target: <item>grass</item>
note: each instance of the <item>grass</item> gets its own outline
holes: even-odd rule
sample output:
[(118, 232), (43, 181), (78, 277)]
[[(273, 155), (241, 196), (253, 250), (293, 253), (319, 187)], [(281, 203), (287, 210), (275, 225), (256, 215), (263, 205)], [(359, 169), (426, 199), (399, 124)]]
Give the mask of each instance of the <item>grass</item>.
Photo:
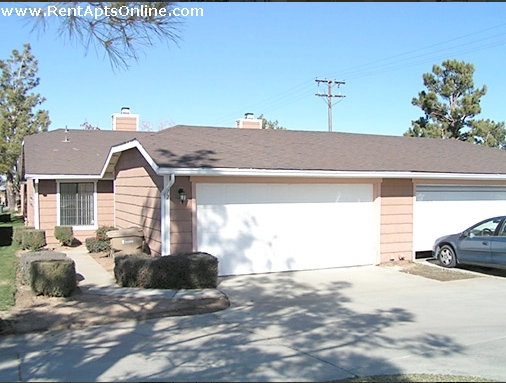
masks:
[[(10, 245), (0, 246), (0, 311), (6, 311), (15, 304), (16, 283), (17, 261), (16, 253), (21, 247), (16, 243), (11, 243)], [(11, 222), (4, 222), (0, 223), (0, 227), (10, 227), (23, 225), (23, 218), (18, 216), (11, 216)]]
[(334, 381), (335, 382), (498, 382), (493, 380), (489, 380), (477, 377), (456, 375), (425, 374), (398, 374), (394, 375), (383, 375), (364, 377), (360, 377)]

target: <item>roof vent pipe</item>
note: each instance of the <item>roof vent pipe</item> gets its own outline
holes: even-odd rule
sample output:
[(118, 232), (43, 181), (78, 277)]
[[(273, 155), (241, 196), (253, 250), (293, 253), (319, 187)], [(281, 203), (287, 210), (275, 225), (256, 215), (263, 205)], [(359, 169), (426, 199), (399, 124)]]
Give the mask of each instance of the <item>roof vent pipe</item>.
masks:
[(70, 140), (68, 138), (68, 129), (66, 125), (65, 129), (64, 134), (65, 132), (64, 140), (61, 141), (63, 142), (70, 142)]

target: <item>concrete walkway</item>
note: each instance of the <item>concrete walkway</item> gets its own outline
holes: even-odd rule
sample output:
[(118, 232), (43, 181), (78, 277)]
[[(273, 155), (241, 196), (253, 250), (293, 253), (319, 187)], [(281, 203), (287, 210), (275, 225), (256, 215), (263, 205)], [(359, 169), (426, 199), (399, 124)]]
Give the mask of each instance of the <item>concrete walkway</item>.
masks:
[(176, 290), (158, 289), (126, 288), (118, 286), (111, 274), (104, 269), (101, 265), (90, 256), (85, 246), (79, 246), (79, 247), (60, 250), (75, 261), (76, 271), (80, 280), (78, 286), (84, 294), (90, 294), (116, 296), (122, 296), (144, 298), (191, 300), (205, 298), (216, 298), (226, 295), (217, 289)]

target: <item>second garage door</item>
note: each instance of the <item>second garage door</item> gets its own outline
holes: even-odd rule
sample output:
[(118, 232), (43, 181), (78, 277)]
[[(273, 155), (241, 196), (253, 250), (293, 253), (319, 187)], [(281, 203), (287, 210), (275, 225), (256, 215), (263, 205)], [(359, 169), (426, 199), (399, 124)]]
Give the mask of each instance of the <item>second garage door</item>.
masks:
[(378, 221), (376, 217), (372, 184), (321, 184), (317, 185), (283, 184), (225, 184), (199, 183), (196, 188), (197, 200), (197, 238), (198, 250), (210, 253), (219, 259), (219, 275), (231, 275), (313, 269), (372, 264), (377, 261)]
[(464, 186), (442, 185), (417, 185), (416, 190), (416, 199), (414, 209), (414, 248), (415, 252), (429, 251), (437, 238), (441, 236), (461, 232), (473, 224), (487, 218), (506, 214), (506, 187), (486, 186)]

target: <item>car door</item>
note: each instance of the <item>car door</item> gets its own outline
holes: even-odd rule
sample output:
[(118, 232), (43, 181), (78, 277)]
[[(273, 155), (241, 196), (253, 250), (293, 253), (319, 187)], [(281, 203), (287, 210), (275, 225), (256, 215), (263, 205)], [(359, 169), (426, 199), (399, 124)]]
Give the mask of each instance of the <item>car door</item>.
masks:
[(502, 268), (506, 268), (506, 219), (502, 221), (500, 228), (497, 233), (497, 236), (494, 237), (491, 243), (491, 262), (493, 266), (497, 266)]
[(481, 222), (465, 231), (464, 231), (458, 243), (457, 255), (459, 263), (482, 265), (491, 263), (491, 249), (492, 239), (496, 236), (499, 225), (502, 221), (502, 218), (494, 218)]

